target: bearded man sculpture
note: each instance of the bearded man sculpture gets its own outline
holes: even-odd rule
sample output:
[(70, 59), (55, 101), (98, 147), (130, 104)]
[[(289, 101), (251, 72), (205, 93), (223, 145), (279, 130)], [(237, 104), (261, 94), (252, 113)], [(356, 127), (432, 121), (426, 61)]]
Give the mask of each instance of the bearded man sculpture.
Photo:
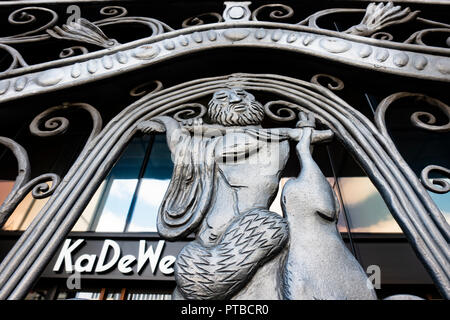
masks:
[[(182, 249), (175, 263), (175, 276), (177, 287), (173, 295), (173, 299), (376, 299), (375, 293), (362, 268), (345, 246), (336, 227), (338, 207), (333, 190), (312, 158), (310, 150), (311, 144), (330, 139), (333, 132), (314, 130), (314, 118), (312, 114), (300, 113), (297, 128), (262, 129), (261, 124), (265, 113), (262, 105), (256, 101), (253, 95), (240, 88), (225, 88), (215, 92), (208, 106), (208, 125), (199, 120), (179, 122), (169, 116), (159, 116), (139, 124), (138, 128), (145, 133), (166, 132), (168, 145), (174, 159), (174, 169), (172, 178), (159, 211), (157, 225), (159, 234), (169, 240), (178, 240), (195, 231), (196, 239)], [(277, 193), (281, 174), (289, 156), (289, 140), (298, 141), (296, 149), (301, 166), (301, 174), (285, 183), (281, 197), (283, 216), (268, 210)]]

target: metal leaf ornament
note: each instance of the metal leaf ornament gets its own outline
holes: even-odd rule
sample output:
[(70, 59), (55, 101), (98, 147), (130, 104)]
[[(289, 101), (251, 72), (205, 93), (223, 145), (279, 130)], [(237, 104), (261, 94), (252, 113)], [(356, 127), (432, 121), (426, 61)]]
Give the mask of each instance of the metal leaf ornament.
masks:
[(101, 29), (91, 22), (83, 18), (80, 18), (75, 21), (62, 25), (62, 27), (55, 26), (54, 28), (46, 30), (49, 35), (55, 38), (60, 39), (71, 40), (93, 44), (105, 48), (109, 48), (119, 44), (115, 39), (111, 39), (106, 36)]
[(354, 26), (343, 32), (350, 34), (365, 36), (370, 36), (376, 32), (388, 26), (407, 22), (415, 18), (420, 11), (412, 11), (409, 7), (402, 9), (401, 6), (396, 6), (391, 2), (386, 3), (388, 4), (378, 3), (380, 4), (370, 3), (367, 8), (364, 16), (360, 24)]

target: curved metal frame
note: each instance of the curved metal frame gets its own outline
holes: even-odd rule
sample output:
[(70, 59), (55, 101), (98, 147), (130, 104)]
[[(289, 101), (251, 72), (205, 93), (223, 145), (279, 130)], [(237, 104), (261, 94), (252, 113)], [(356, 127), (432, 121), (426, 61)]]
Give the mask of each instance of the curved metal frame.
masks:
[[(123, 110), (102, 130), (94, 110), (80, 106), (93, 114), (94, 128), (87, 144), (79, 157), (62, 181), (52, 186), (53, 195), (0, 265), (0, 299), (22, 299), (77, 220), (101, 181), (107, 174), (131, 138), (138, 130), (139, 123), (155, 116), (178, 111), (184, 103), (188, 105), (220, 88), (233, 85), (249, 90), (267, 92), (301, 106), (300, 110), (312, 112), (333, 130), (338, 138), (361, 164), (379, 191), (416, 252), (445, 298), (450, 298), (449, 226), (419, 180), (397, 151), (384, 126), (383, 116), (389, 101), (379, 106), (376, 126), (363, 115), (318, 83), (318, 76), (309, 82), (276, 75), (233, 74), (233, 75), (200, 79), (177, 85), (167, 89), (152, 92)], [(210, 49), (232, 47), (267, 48), (296, 52), (354, 66), (408, 77), (450, 82), (450, 49), (422, 46), (362, 37), (354, 34), (320, 29), (310, 26), (268, 22), (248, 21), (251, 12), (246, 11), (243, 19), (235, 21), (224, 15), (225, 22), (194, 26), (153, 36), (95, 52), (31, 66), (18, 58), (12, 62), (23, 67), (11, 70), (0, 76), (0, 103), (31, 95), (58, 90), (114, 76), (184, 55)], [(8, 138), (1, 138), (0, 143), (17, 148)], [(29, 178), (19, 177), (17, 189)], [(341, 84), (336, 85), (328, 88), (337, 90)], [(35, 179), (26, 185), (36, 184)], [(431, 166), (428, 171), (437, 169)]]
[(85, 149), (45, 206), (13, 248), (0, 266), (0, 298), (15, 299), (22, 298), (58, 248), (62, 239), (66, 236), (76, 222), (96, 189), (111, 168), (123, 149), (137, 131), (138, 124), (155, 116), (169, 113), (181, 104), (192, 102), (202, 97), (212, 94), (215, 90), (232, 85), (238, 85), (247, 90), (268, 92), (301, 106), (302, 110), (312, 112), (335, 132), (337, 137), (355, 157), (363, 167), (384, 198), (394, 217), (402, 228), (415, 251), (426, 267), (445, 298), (450, 298), (450, 273), (448, 242), (442, 231), (448, 229), (448, 224), (440, 225), (439, 221), (445, 223), (439, 211), (435, 213), (437, 219), (431, 219), (429, 212), (429, 199), (420, 184), (411, 176), (407, 176), (395, 156), (389, 153), (391, 147), (386, 137), (364, 116), (326, 88), (315, 84), (282, 76), (268, 75), (234, 74), (233, 75), (203, 79), (188, 82), (145, 96), (122, 111), (87, 145)]
[(96, 52), (32, 66), (11, 70), (6, 79), (0, 81), (0, 102), (7, 101), (34, 94), (48, 92), (107, 78), (124, 72), (134, 70), (184, 55), (203, 50), (230, 47), (270, 48), (301, 53), (359, 67), (410, 77), (450, 82), (450, 53), (448, 49), (402, 44), (303, 26), (266, 22), (240, 22), (230, 23), (226, 22), (207, 25), (195, 26), (150, 37)]

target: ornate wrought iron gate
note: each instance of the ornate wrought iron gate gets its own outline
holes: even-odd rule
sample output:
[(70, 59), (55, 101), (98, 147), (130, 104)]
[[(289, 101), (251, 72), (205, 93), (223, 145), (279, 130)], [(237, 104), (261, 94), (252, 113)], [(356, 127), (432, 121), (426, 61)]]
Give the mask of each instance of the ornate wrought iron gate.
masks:
[[(141, 123), (157, 116), (169, 115), (178, 120), (203, 117), (207, 111), (201, 102), (221, 88), (239, 87), (258, 96), (270, 97), (265, 105), (265, 117), (276, 123), (292, 123), (299, 111), (312, 112), (323, 126), (329, 128), (363, 168), (378, 190), (444, 297), (450, 298), (449, 226), (439, 209), (431, 199), (426, 189), (446, 194), (450, 188), (446, 179), (430, 179), (429, 171), (438, 171), (446, 177), (450, 175), (449, 169), (435, 165), (426, 166), (419, 178), (402, 157), (388, 131), (385, 116), (388, 108), (399, 100), (412, 98), (436, 109), (446, 118), (443, 123), (426, 110), (411, 114), (411, 123), (419, 129), (445, 133), (450, 129), (450, 109), (445, 102), (419, 91), (388, 92), (377, 107), (372, 121), (338, 93), (345, 87), (338, 74), (329, 72), (328, 68), (317, 69), (318, 62), (344, 73), (362, 70), (374, 81), (404, 81), (408, 83), (448, 88), (450, 65), (448, 42), (449, 25), (444, 21), (428, 20), (426, 13), (411, 9), (406, 4), (372, 3), (365, 8), (362, 2), (353, 2), (358, 8), (326, 8), (305, 17), (298, 23), (285, 23), (281, 20), (298, 17), (290, 6), (266, 4), (257, 8), (248, 2), (225, 2), (224, 14), (208, 13), (184, 21), (182, 29), (174, 30), (169, 25), (154, 18), (129, 16), (125, 7), (111, 6), (101, 8), (100, 14), (110, 16), (93, 22), (84, 18), (60, 22), (52, 6), (28, 7), (19, 2), (18, 9), (10, 10), (8, 34), (17, 25), (32, 23), (38, 12), (50, 15), (50, 22), (36, 29), (0, 38), (0, 48), (10, 56), (11, 63), (0, 75), (0, 102), (9, 107), (26, 97), (33, 97), (61, 91), (68, 92), (77, 86), (95, 88), (96, 84), (112, 77), (125, 77), (130, 73), (168, 64), (209, 51), (223, 52), (239, 59), (241, 53), (264, 51), (277, 60), (277, 51), (297, 57), (304, 64), (313, 63), (316, 74), (309, 78), (265, 71), (264, 66), (259, 66), (258, 72), (209, 74), (207, 70), (189, 81), (174, 81), (173, 85), (163, 89), (161, 82), (149, 82), (155, 87), (149, 93), (136, 88), (130, 94), (142, 97), (111, 117), (103, 128), (101, 114), (92, 106), (84, 102), (66, 102), (37, 114), (29, 126), (31, 133), (41, 137), (60, 134), (67, 130), (68, 120), (62, 117), (53, 117), (53, 113), (71, 109), (85, 110), (91, 115), (93, 126), (85, 146), (72, 166), (61, 180), (57, 174), (47, 173), (30, 180), (30, 166), (26, 150), (9, 137), (0, 137), (0, 142), (12, 151), (17, 159), (18, 175), (12, 191), (0, 208), (1, 222), (5, 221), (25, 195), (32, 190), (35, 198), (49, 197), (47, 203), (0, 265), (0, 298), (5, 299), (19, 299), (24, 297), (75, 223), (97, 188), (117, 160), (132, 137), (139, 132)], [(30, 65), (17, 47), (51, 40), (76, 45), (61, 51), (61, 59)], [(126, 25), (130, 23), (142, 24), (151, 30), (150, 36), (121, 44), (107, 36), (103, 26)], [(328, 26), (327, 18), (341, 15), (362, 18), (361, 23), (347, 26), (342, 31), (319, 27), (323, 23)], [(261, 21), (260, 15), (268, 11), (275, 22)], [(423, 26), (405, 37), (404, 30), (411, 30), (410, 24)], [(217, 22), (203, 24), (201, 19), (216, 18)], [(105, 49), (88, 53), (89, 45)], [(436, 44), (445, 38), (447, 47)], [(391, 30), (400, 32), (399, 36), (387, 32)]]

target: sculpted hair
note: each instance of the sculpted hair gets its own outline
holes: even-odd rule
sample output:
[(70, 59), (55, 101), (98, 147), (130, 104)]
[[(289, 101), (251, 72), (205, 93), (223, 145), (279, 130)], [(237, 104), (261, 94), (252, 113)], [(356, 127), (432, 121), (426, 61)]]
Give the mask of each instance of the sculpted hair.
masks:
[(232, 109), (231, 104), (225, 105), (223, 103), (217, 102), (217, 100), (213, 98), (208, 105), (208, 116), (211, 122), (219, 124), (225, 126), (236, 126), (257, 125), (261, 123), (264, 117), (264, 108), (259, 102), (255, 101), (251, 101), (248, 105), (248, 109), (243, 112), (237, 112)]

